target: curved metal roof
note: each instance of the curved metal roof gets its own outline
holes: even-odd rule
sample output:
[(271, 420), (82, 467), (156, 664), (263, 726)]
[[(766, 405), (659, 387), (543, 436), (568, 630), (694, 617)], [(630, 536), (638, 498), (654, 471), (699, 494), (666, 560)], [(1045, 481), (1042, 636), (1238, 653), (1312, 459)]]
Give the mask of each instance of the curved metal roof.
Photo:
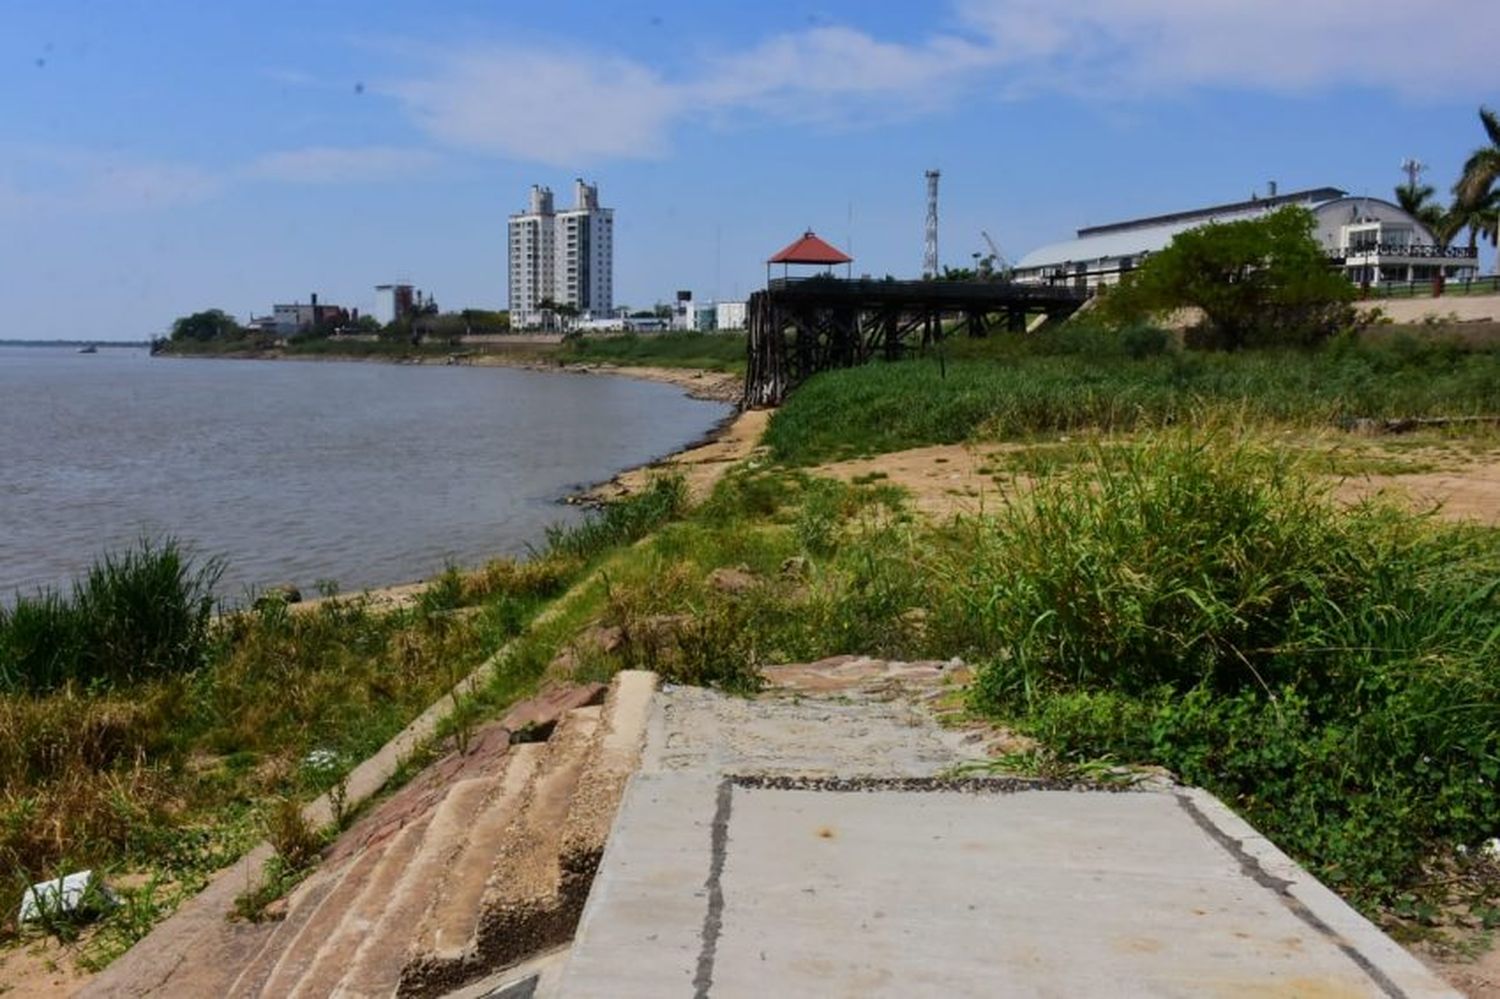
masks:
[(1343, 192), (1332, 187), (1269, 199), (1238, 203), (1150, 219), (1082, 229), (1078, 238), (1041, 247), (1025, 255), (1015, 266), (1017, 270), (1048, 267), (1069, 263), (1092, 262), (1161, 251), (1178, 234), (1210, 223), (1238, 221), (1257, 217), (1290, 204), (1298, 204), (1313, 211), (1343, 199)]

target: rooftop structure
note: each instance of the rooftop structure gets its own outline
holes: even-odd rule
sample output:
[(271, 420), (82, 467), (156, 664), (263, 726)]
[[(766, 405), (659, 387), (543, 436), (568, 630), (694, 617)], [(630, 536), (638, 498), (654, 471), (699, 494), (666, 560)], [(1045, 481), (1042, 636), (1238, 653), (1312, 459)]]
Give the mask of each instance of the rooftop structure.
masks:
[(1352, 282), (1364, 284), (1473, 276), (1478, 259), (1464, 247), (1440, 247), (1434, 235), (1418, 220), (1393, 203), (1378, 198), (1350, 196), (1338, 187), (1319, 187), (1278, 195), (1273, 184), (1268, 196), (1078, 229), (1075, 239), (1045, 246), (1024, 256), (1015, 267), (1014, 280), (1030, 283), (1068, 283), (1090, 290), (1117, 282), (1150, 254), (1164, 249), (1177, 234), (1209, 224), (1253, 219), (1291, 204), (1311, 211), (1317, 224), (1313, 235)]
[(840, 264), (851, 265), (853, 258), (822, 239), (809, 229), (801, 237), (779, 251), (767, 260), (767, 274), (769, 282), (771, 264), (782, 264), (784, 268), (784, 276), (788, 276), (788, 266), (793, 264), (824, 267), (830, 272), (834, 265)]

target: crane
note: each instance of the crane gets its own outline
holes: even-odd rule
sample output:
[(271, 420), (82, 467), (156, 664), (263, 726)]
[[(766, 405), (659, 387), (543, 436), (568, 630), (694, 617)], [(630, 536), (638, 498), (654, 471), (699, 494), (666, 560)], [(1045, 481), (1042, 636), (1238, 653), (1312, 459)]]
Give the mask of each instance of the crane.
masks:
[(986, 230), (981, 230), (981, 235), (991, 251), (989, 255), (980, 259), (980, 269), (985, 272), (993, 273), (997, 270), (1005, 272), (1010, 270), (1010, 265), (994, 240)]

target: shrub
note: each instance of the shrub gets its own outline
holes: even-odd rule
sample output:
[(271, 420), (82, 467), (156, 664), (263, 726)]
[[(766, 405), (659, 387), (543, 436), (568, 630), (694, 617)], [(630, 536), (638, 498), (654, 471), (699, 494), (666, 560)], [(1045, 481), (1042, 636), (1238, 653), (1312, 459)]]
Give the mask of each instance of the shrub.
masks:
[(1353, 297), (1353, 288), (1329, 263), (1313, 235), (1314, 217), (1303, 208), (1286, 207), (1259, 218), (1206, 225), (1178, 233), (1164, 250), (1152, 254), (1101, 301), (1101, 313), (1125, 324), (1186, 307), (1200, 308), (1207, 319), (1194, 344), (1233, 351), (1249, 346), (1289, 345), (1308, 346), (1327, 338), (1353, 317), (1347, 305)]
[(126, 683), (192, 671), (204, 663), (214, 608), (213, 589), (222, 573), (222, 564), (214, 558), (198, 564), (171, 538), (158, 543), (144, 541), (122, 553), (103, 556), (75, 586), (70, 600), (50, 590), (19, 599), (10, 611), (0, 607), (0, 691), (48, 691), (69, 683)]
[(983, 709), (1011, 718), (1073, 759), (1108, 754), (1131, 761), (1160, 763), (1225, 797), (1279, 842), (1362, 902), (1390, 903), (1398, 886), (1414, 883), (1432, 854), (1479, 841), (1500, 827), (1500, 659), (1500, 559), (1489, 532), (1446, 526), (1392, 507), (1368, 503), (1341, 511), (1283, 454), (1215, 433), (1158, 435), (1139, 446), (1097, 449), (1091, 464), (1040, 481), (1030, 499), (960, 528), (939, 564), (942, 580), (930, 625), (941, 640), (981, 662), (974, 694)]

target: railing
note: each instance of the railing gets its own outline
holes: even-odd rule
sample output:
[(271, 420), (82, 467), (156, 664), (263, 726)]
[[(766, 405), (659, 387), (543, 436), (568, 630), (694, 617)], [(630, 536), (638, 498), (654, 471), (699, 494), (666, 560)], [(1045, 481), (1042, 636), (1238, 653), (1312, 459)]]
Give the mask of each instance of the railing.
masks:
[(1477, 260), (1478, 248), (1426, 245), (1381, 243), (1367, 246), (1351, 246), (1346, 250), (1330, 251), (1330, 257), (1345, 259), (1349, 257), (1385, 256), (1415, 259)]
[[(1361, 288), (1362, 298), (1422, 298), (1433, 297), (1435, 282), (1431, 279), (1408, 282), (1385, 281), (1371, 284)], [(1442, 297), (1456, 296), (1500, 294), (1500, 275), (1479, 278), (1459, 279), (1446, 279), (1442, 284)]]

